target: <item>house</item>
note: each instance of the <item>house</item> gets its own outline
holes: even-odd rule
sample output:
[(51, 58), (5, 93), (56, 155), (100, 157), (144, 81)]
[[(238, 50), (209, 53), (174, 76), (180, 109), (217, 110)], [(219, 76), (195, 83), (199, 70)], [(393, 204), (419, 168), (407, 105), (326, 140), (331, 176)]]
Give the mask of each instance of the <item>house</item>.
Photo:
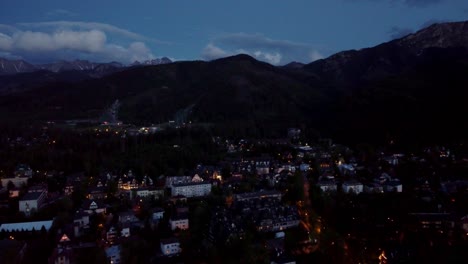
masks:
[(384, 186), (385, 190), (385, 191), (390, 192), (398, 192), (398, 193), (402, 192), (402, 185), (400, 181), (398, 180), (393, 180), (386, 182)]
[(89, 228), (89, 222), (90, 224), (89, 218), (89, 214), (87, 213), (82, 210), (76, 212), (73, 222), (74, 233), (75, 237), (78, 237), (82, 235), (83, 231), (84, 230)]
[(83, 211), (88, 213), (89, 214), (97, 213), (96, 214), (104, 213), (106, 212), (106, 208), (101, 202), (93, 200), (86, 200), (83, 204)]
[(363, 184), (359, 182), (355, 181), (345, 181), (342, 186), (342, 188), (343, 192), (348, 193), (353, 193), (358, 194), (362, 192), (363, 192)]
[(185, 230), (189, 228), (189, 221), (188, 214), (184, 213), (180, 214), (176, 214), (170, 218), (169, 223), (171, 230), (176, 230), (177, 228), (180, 229)]
[(126, 223), (122, 225), (121, 230), (121, 237), (126, 237), (126, 238), (130, 237), (131, 232), (130, 231), (130, 223)]
[(19, 202), (19, 211), (25, 213), (28, 217), (32, 211), (32, 210), (36, 211), (41, 208), (41, 207), (44, 203), (46, 199), (46, 195), (45, 192), (31, 192), (23, 196)]
[(369, 193), (383, 193), (384, 191), (383, 187), (380, 183), (374, 182), (375, 183), (370, 183), (365, 185), (364, 188), (364, 192)]
[(113, 226), (112, 226), (107, 230), (106, 235), (106, 241), (110, 244), (114, 244), (116, 241), (118, 237), (118, 233), (116, 228)]
[(159, 199), (159, 198), (164, 196), (164, 189), (160, 188), (150, 187), (140, 187), (135, 190), (135, 193), (136, 197), (145, 198), (154, 197), (155, 199)]
[(24, 185), (27, 185), (28, 179), (30, 179), (29, 177), (25, 176), (14, 176), (16, 177), (12, 177), (2, 178), (1, 180), (2, 186), (7, 187), (10, 182), (15, 186), (13, 187), (18, 187), (18, 188)]
[(19, 197), (20, 191), (20, 189), (15, 187), (9, 190), (9, 196), (10, 198), (14, 198)]
[(190, 176), (167, 176), (165, 179), (165, 187), (168, 188), (172, 188), (173, 185), (176, 184), (188, 183), (192, 181), (192, 177)]
[(99, 199), (103, 199), (107, 198), (107, 193), (105, 187), (101, 186), (102, 187), (94, 187), (89, 189), (88, 192), (88, 193), (86, 198), (95, 200)]
[(210, 182), (191, 182), (189, 183), (173, 184), (171, 189), (171, 193), (173, 197), (174, 196), (182, 195), (189, 198), (192, 197), (201, 197), (209, 195), (211, 192), (211, 187), (212, 187)]
[(139, 222), (140, 221), (135, 215), (133, 211), (127, 211), (119, 214), (119, 223), (130, 223), (130, 224)]
[(76, 212), (74, 219), (74, 224), (76, 224), (81, 228), (85, 228), (89, 227), (89, 213), (86, 212), (82, 210), (80, 210)]
[(14, 175), (17, 177), (26, 177), (31, 178), (33, 174), (33, 172), (29, 165), (23, 164), (19, 164), (16, 168), (14, 172)]
[(70, 247), (70, 241), (69, 237), (65, 234), (63, 234), (55, 249), (53, 250), (52, 254), (49, 258), (48, 263), (51, 264), (68, 264), (73, 263), (76, 261), (75, 260), (72, 247)]
[(164, 215), (164, 211), (165, 212), (163, 208), (154, 208), (153, 211), (152, 216), (152, 220), (155, 221), (163, 219)]
[(320, 180), (317, 184), (318, 187), (324, 192), (333, 192), (337, 191), (337, 185), (334, 179), (334, 178), (332, 179), (326, 179)]
[(306, 163), (301, 163), (299, 167), (300, 171), (302, 171), (302, 172), (310, 170), (310, 165)]
[(264, 199), (268, 198), (275, 199), (279, 201), (280, 201), (282, 196), (281, 192), (275, 191), (261, 191), (257, 192), (252, 192), (248, 193), (238, 194), (234, 196), (235, 201), (239, 202), (242, 201), (247, 201), (259, 199)]
[(179, 240), (176, 238), (170, 238), (166, 239), (161, 239), (160, 242), (160, 247), (162, 254), (166, 256), (178, 254), (182, 252), (182, 249), (181, 249)]
[(120, 264), (121, 262), (120, 249), (120, 245), (113, 245), (115, 246), (108, 247), (105, 251), (108, 262), (108, 263), (115, 264)]

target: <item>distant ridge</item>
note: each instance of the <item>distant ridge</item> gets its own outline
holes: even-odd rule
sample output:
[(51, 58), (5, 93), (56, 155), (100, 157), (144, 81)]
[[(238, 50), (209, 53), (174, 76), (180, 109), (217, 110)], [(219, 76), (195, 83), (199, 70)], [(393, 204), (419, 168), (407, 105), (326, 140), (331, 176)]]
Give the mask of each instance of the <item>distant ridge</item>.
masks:
[(84, 71), (88, 72), (96, 77), (102, 76), (119, 71), (128, 67), (137, 66), (157, 65), (162, 64), (173, 63), (170, 59), (166, 57), (148, 60), (141, 63), (137, 61), (130, 65), (126, 66), (118, 62), (100, 63), (91, 62), (86, 60), (81, 60), (67, 61), (63, 60), (52, 63), (42, 64), (35, 64), (29, 63), (23, 60), (9, 60), (4, 58), (0, 58), (0, 75), (24, 73), (44, 70), (57, 73), (68, 71)]

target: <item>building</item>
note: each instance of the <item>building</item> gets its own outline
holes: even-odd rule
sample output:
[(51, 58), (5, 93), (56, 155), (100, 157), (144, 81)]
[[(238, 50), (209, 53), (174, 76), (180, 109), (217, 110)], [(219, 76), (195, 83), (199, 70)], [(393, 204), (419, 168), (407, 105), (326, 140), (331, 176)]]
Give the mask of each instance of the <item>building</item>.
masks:
[(178, 254), (182, 252), (182, 250), (180, 247), (180, 243), (178, 239), (176, 238), (170, 238), (168, 239), (161, 239), (160, 244), (160, 246), (162, 254), (166, 256)]
[(53, 222), (53, 220), (49, 220), (47, 221), (38, 221), (32, 222), (12, 223), (5, 223), (1, 225), (0, 226), (0, 232), (6, 232), (25, 231), (29, 231), (36, 230), (36, 231), (40, 230), (44, 228), (48, 232), (52, 226)]
[(392, 180), (390, 181), (385, 183), (384, 188), (385, 186), (385, 191), (390, 192), (398, 192), (398, 193), (402, 192), (402, 185), (400, 181), (398, 180)]
[(27, 180), (28, 182), (29, 177), (25, 176), (15, 176), (17, 177), (2, 178), (1, 180), (2, 186), (7, 187), (10, 181), (15, 187), (19, 187), (18, 188), (24, 185), (27, 185)]
[(45, 192), (30, 192), (23, 196), (23, 197), (19, 202), (19, 211), (25, 213), (28, 217), (32, 211), (36, 211), (41, 208), (41, 207), (44, 203), (46, 199), (46, 195)]
[(189, 228), (189, 221), (188, 214), (184, 213), (186, 214), (177, 214), (170, 218), (169, 223), (171, 230), (176, 230), (177, 228), (180, 229), (185, 230)]
[(192, 181), (192, 177), (190, 176), (167, 176), (165, 179), (165, 184), (166, 188), (172, 188), (173, 185), (176, 184), (188, 183)]
[(106, 211), (106, 207), (101, 203), (97, 201), (91, 200), (86, 200), (83, 204), (83, 211), (89, 214), (97, 213), (96, 214), (107, 212)]
[(121, 263), (120, 250), (120, 245), (113, 245), (115, 246), (108, 247), (105, 251), (108, 262), (108, 263), (115, 264), (119, 264)]
[(324, 192), (333, 192), (337, 191), (337, 185), (335, 181), (336, 180), (325, 179), (327, 180), (320, 180), (317, 184), (318, 187)]
[(107, 193), (105, 187), (101, 187), (103, 186), (99, 187), (94, 187), (89, 189), (88, 192), (87, 197), (85, 198), (92, 199), (103, 199), (107, 198)]
[(211, 183), (207, 182), (189, 182), (191, 183), (174, 184), (172, 185), (171, 192), (172, 196), (175, 196), (182, 195), (189, 198), (192, 197), (200, 197), (209, 195), (211, 192)]
[(19, 164), (16, 168), (14, 174), (17, 177), (26, 177), (31, 178), (33, 174), (33, 172), (29, 165), (23, 164)]
[(246, 201), (260, 199), (271, 198), (276, 199), (280, 201), (282, 196), (281, 192), (275, 191), (261, 191), (257, 192), (252, 192), (248, 193), (238, 194), (234, 196), (235, 201), (239, 202), (242, 201)]
[(302, 172), (310, 170), (310, 165), (306, 163), (301, 163), (299, 167), (300, 171), (302, 171)]
[(73, 250), (70, 246), (70, 241), (69, 237), (65, 234), (63, 234), (63, 235), (58, 243), (56, 248), (53, 250), (52, 254), (49, 258), (49, 264), (67, 264), (74, 263), (75, 261)]
[(382, 193), (384, 192), (383, 187), (380, 183), (374, 182), (375, 183), (370, 183), (365, 185), (364, 188), (364, 192), (369, 193)]
[(148, 198), (153, 197), (156, 199), (160, 199), (159, 198), (164, 196), (164, 189), (160, 188), (148, 187), (143, 187), (136, 189), (135, 192), (136, 197), (144, 198)]
[(353, 193), (358, 194), (362, 192), (363, 192), (363, 184), (359, 182), (355, 181), (347, 181), (343, 183), (342, 188), (343, 192), (348, 193)]
[(156, 208), (154, 209), (153, 210), (152, 217), (153, 221), (155, 221), (163, 219), (164, 215), (164, 209), (160, 208)]

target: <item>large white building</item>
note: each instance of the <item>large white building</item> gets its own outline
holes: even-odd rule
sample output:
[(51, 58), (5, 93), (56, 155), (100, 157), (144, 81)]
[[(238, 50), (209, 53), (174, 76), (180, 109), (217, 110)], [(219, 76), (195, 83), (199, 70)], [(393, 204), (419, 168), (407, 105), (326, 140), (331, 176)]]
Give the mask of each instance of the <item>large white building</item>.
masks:
[(28, 193), (25, 195), (23, 197), (19, 202), (19, 211), (25, 213), (28, 217), (33, 209), (34, 210), (37, 211), (43, 204), (45, 202), (46, 196), (45, 192), (30, 192), (32, 193)]
[(171, 192), (172, 196), (177, 196), (181, 195), (187, 197), (200, 197), (208, 195), (211, 193), (211, 183), (207, 182), (192, 182), (188, 183), (176, 184), (172, 185)]
[(170, 238), (168, 239), (161, 239), (160, 244), (161, 251), (163, 254), (164, 255), (169, 256), (167, 255), (172, 255), (181, 253), (180, 243), (178, 239), (176, 238)]

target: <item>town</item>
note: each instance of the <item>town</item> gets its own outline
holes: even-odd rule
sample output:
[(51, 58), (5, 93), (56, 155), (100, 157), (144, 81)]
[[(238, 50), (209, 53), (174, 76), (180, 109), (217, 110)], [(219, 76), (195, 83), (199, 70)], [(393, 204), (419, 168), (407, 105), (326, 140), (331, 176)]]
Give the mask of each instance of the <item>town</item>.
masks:
[(49, 122), (38, 127), (5, 132), (0, 140), (1, 175), (0, 207), (0, 263), (167, 263), (306, 263), (314, 261), (322, 263), (387, 263), (423, 261), (450, 262), (466, 255), (468, 236), (467, 178), (468, 150), (463, 144), (405, 149), (392, 140), (382, 147), (363, 144), (351, 148), (328, 139), (313, 136), (304, 129), (288, 128), (283, 137), (274, 139), (228, 138), (214, 135), (201, 127), (187, 126), (159, 129), (136, 128), (128, 131), (119, 124), (114, 126), (106, 124), (93, 128), (63, 127)]

